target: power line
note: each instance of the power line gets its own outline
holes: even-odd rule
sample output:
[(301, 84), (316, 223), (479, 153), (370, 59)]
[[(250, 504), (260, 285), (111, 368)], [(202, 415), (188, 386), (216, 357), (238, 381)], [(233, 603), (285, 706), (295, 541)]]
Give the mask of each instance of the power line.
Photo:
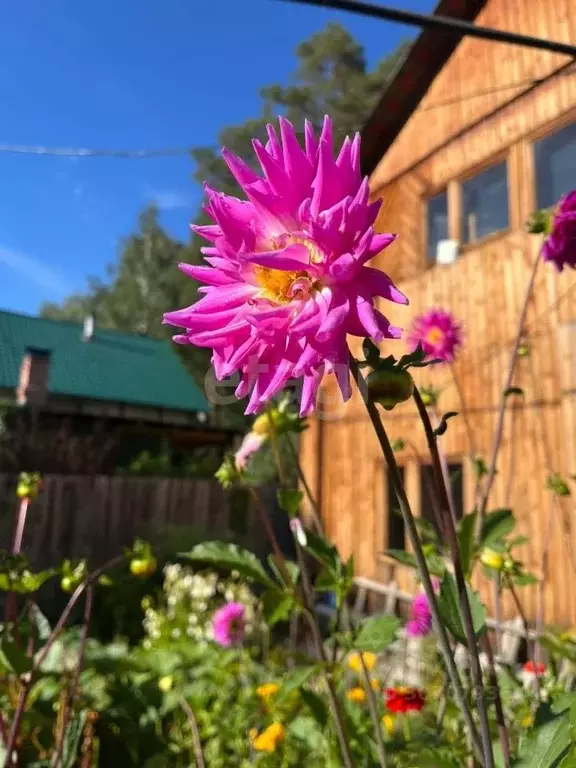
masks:
[(192, 147), (174, 147), (138, 150), (79, 148), (61, 148), (55, 147), (0, 144), (0, 153), (55, 156), (64, 157), (106, 157), (126, 159), (134, 159), (190, 155)]
[(496, 29), (474, 25), (473, 23), (454, 18), (431, 14), (423, 14), (384, 6), (376, 5), (358, 0), (284, 0), (284, 1), (306, 5), (321, 6), (329, 8), (348, 11), (357, 14), (418, 27), (437, 29), (455, 34), (511, 44), (563, 54), (576, 58), (576, 46), (564, 43)]

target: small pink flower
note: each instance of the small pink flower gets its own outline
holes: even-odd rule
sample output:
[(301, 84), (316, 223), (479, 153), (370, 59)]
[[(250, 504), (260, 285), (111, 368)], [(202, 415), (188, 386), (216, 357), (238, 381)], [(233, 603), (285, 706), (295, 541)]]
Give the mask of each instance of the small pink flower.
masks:
[(251, 456), (258, 451), (266, 439), (266, 436), (257, 434), (253, 432), (249, 432), (245, 436), (240, 446), (235, 454), (235, 464), (238, 471), (244, 471)]
[(245, 621), (244, 619), (245, 607), (242, 603), (234, 602), (229, 602), (214, 612), (212, 619), (212, 624), (213, 634), (215, 642), (224, 647), (229, 647), (241, 643), (245, 634)]
[(450, 312), (440, 309), (430, 309), (425, 313), (415, 318), (411, 331), (408, 336), (408, 343), (411, 348), (416, 348), (419, 342), (428, 359), (436, 359), (446, 362), (451, 362), (455, 359), (456, 353), (462, 342), (462, 332), (461, 327)]
[(432, 616), (428, 599), (426, 594), (422, 593), (414, 597), (411, 608), (411, 618), (407, 623), (405, 628), (408, 635), (412, 637), (422, 637), (428, 635), (432, 629)]
[(575, 189), (562, 198), (557, 208), (552, 226), (552, 231), (545, 241), (542, 248), (542, 257), (545, 261), (552, 262), (559, 273), (566, 265), (576, 269), (576, 191)]

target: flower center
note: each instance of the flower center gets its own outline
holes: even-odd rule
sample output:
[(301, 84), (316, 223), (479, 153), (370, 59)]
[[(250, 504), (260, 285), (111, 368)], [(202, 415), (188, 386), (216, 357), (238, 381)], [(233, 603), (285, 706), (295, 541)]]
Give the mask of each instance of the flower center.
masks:
[(437, 327), (433, 327), (426, 333), (425, 338), (426, 342), (433, 346), (437, 346), (442, 344), (445, 338), (444, 333), (441, 329)]
[[(307, 299), (322, 287), (320, 282), (312, 278), (306, 270), (292, 271), (284, 271), (262, 266), (255, 266), (254, 273), (257, 282), (262, 288), (262, 296), (275, 303), (282, 304), (288, 303), (295, 299)], [(308, 239), (296, 236), (290, 236), (287, 240), (277, 241), (273, 245), (279, 249), (285, 247), (287, 243), (304, 245), (309, 251), (310, 263), (320, 263), (323, 259), (322, 253), (316, 245)]]

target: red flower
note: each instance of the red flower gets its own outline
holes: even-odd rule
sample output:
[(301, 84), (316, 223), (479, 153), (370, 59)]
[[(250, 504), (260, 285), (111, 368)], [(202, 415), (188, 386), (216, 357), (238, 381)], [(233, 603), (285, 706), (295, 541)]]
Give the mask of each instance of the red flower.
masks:
[(404, 713), (412, 711), (419, 711), (425, 706), (425, 692), (417, 688), (405, 686), (396, 686), (398, 687), (386, 689), (386, 706), (389, 711), (395, 713)]
[(543, 675), (546, 669), (546, 665), (538, 661), (535, 665), (533, 661), (527, 661), (523, 666), (523, 670), (527, 673), (533, 674), (539, 676)]

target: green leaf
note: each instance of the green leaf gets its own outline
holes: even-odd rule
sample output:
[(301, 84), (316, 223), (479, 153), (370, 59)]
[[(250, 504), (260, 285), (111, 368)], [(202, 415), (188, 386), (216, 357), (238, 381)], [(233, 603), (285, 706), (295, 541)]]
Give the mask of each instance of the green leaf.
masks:
[(510, 509), (499, 509), (487, 514), (484, 521), (481, 534), (481, 547), (487, 547), (498, 541), (513, 530), (515, 523), (514, 515)]
[(324, 748), (324, 736), (315, 718), (303, 716), (298, 716), (290, 723), (289, 727), (290, 735), (303, 742), (307, 745), (307, 749), (313, 754), (318, 753)]
[(311, 531), (306, 530), (307, 543), (305, 548), (309, 553), (329, 571), (337, 577), (339, 577), (342, 571), (342, 563), (338, 551), (334, 545), (326, 539)]
[(562, 760), (567, 754), (571, 746), (570, 720), (566, 714), (554, 717), (547, 707), (546, 713), (538, 712), (536, 725), (522, 741), (520, 748), (520, 758), (513, 763), (514, 768), (559, 768)]
[(302, 688), (300, 692), (304, 704), (308, 706), (316, 722), (323, 728), (326, 726), (329, 714), (327, 705), (323, 699), (311, 690), (304, 688)]
[(271, 569), (277, 578), (280, 584), (288, 586), (286, 583), (286, 579), (285, 572), (287, 572), (292, 584), (294, 584), (298, 581), (300, 570), (297, 564), (291, 560), (283, 559), (283, 570), (276, 561), (275, 555), (270, 554), (267, 559)]
[(24, 651), (19, 648), (15, 641), (10, 640), (3, 635), (0, 645), (0, 666), (4, 667), (7, 671), (20, 676), (30, 671), (32, 668), (33, 661), (26, 655)]
[(292, 595), (280, 592), (275, 589), (266, 591), (262, 597), (262, 602), (265, 619), (271, 628), (279, 622), (287, 620), (297, 605)]
[[(415, 556), (411, 553), (401, 550), (390, 549), (385, 551), (384, 554), (401, 564), (407, 566), (414, 568), (417, 568), (417, 562)], [(446, 568), (442, 558), (437, 554), (434, 553), (426, 556), (427, 565), (432, 575), (441, 577), (444, 575)]]
[[(463, 644), (467, 643), (460, 603), (458, 588), (454, 576), (450, 573), (446, 572), (441, 584), (440, 593), (438, 604), (440, 614), (445, 624), (456, 640)], [(486, 613), (484, 606), (470, 586), (466, 585), (467, 593), (471, 611), (474, 634), (478, 638), (485, 629)]]
[(511, 395), (525, 396), (524, 395), (524, 391), (522, 388), (518, 387), (510, 387), (504, 391), (504, 396), (507, 397)]
[(208, 564), (214, 567), (230, 571), (235, 570), (243, 575), (269, 587), (275, 587), (276, 585), (266, 572), (262, 564), (254, 554), (233, 544), (215, 541), (198, 544), (189, 553), (180, 553), (179, 556), (194, 563)]
[(393, 643), (396, 638), (396, 634), (400, 626), (400, 621), (396, 616), (388, 615), (374, 616), (363, 621), (351, 646), (358, 651), (378, 653)]
[(460, 555), (463, 569), (466, 576), (470, 574), (473, 558), (475, 541), (474, 542), (477, 513), (474, 512), (463, 517), (460, 524), (458, 534)]
[(297, 516), (301, 502), (303, 498), (303, 493), (298, 490), (279, 489), (277, 492), (277, 498), (279, 505), (291, 518)]
[(320, 669), (319, 665), (300, 667), (289, 673), (283, 679), (282, 686), (276, 697), (276, 704), (280, 705), (292, 692), (300, 688), (313, 677), (319, 673)]
[(525, 586), (532, 585), (538, 583), (538, 579), (534, 574), (528, 573), (519, 573), (512, 576), (512, 580), (515, 585), (520, 586)]
[(403, 550), (389, 549), (384, 552), (384, 555), (388, 556), (399, 563), (413, 568), (417, 568), (417, 563), (416, 559), (413, 554), (410, 553)]
[(546, 483), (546, 487), (558, 496), (563, 497), (570, 496), (571, 492), (566, 482), (559, 473), (555, 473), (548, 476)]
[(434, 436), (440, 436), (444, 435), (447, 430), (447, 421), (452, 418), (458, 415), (458, 412), (448, 412), (442, 415), (439, 425), (434, 430)]

